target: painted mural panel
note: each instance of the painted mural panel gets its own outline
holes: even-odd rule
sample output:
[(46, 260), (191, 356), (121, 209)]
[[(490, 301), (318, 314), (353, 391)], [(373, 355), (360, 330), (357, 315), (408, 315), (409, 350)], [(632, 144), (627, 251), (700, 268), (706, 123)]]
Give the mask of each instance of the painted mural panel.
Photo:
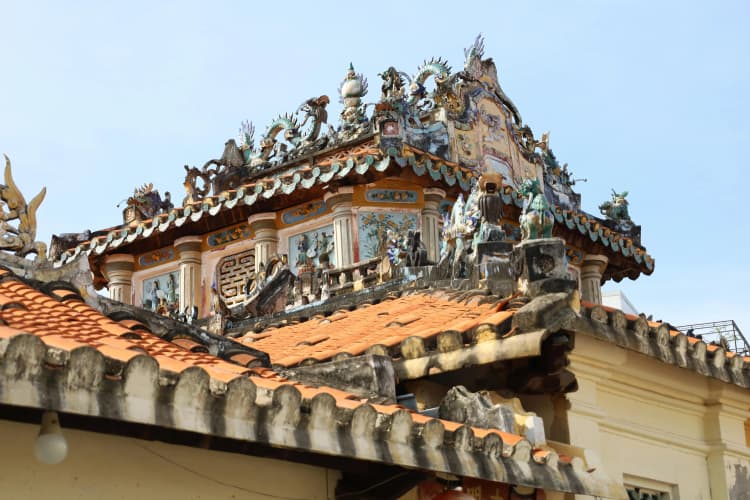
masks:
[(179, 271), (175, 271), (143, 280), (142, 291), (143, 302), (142, 306), (146, 309), (163, 314), (167, 314), (178, 311), (179, 305)]
[(523, 157), (519, 152), (519, 147), (516, 143), (509, 128), (510, 118), (506, 110), (491, 96), (484, 89), (478, 88), (469, 93), (470, 101), (469, 120), (461, 125), (457, 123), (455, 141), (457, 161), (477, 171), (488, 169), (501, 173), (504, 177), (504, 183), (517, 187), (524, 178), (541, 178), (541, 168)]
[(387, 248), (387, 241), (388, 231), (392, 231), (400, 235), (405, 235), (410, 231), (415, 231), (417, 228), (417, 215), (412, 213), (390, 212), (360, 212), (358, 218), (358, 231), (360, 260), (364, 260), (386, 254)]
[(289, 238), (289, 264), (293, 272), (298, 272), (301, 270), (310, 270), (323, 267), (326, 268), (335, 266), (335, 259), (333, 229), (333, 225), (327, 225), (322, 227), (294, 235)]

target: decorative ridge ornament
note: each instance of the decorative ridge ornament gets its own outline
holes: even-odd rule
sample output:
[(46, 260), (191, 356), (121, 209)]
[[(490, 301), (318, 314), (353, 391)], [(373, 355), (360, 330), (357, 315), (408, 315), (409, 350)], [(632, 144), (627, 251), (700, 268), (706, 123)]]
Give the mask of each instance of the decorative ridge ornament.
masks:
[(519, 192), (528, 199), (524, 202), (522, 215), (520, 217), (520, 222), (522, 234), (522, 240), (548, 238), (552, 238), (552, 229), (554, 222), (554, 217), (551, 211), (550, 206), (540, 187), (538, 179), (525, 179), (520, 187)]
[(612, 189), (611, 201), (607, 201), (598, 206), (600, 212), (608, 218), (617, 221), (631, 221), (631, 220), (628, 210), (629, 203), (626, 198), (628, 194), (628, 191), (624, 191), (619, 193)]
[[(47, 248), (45, 243), (35, 241), (37, 226), (36, 213), (46, 194), (46, 186), (27, 204), (24, 197), (13, 180), (10, 160), (7, 155), (3, 155), (5, 159), (4, 184), (0, 185), (0, 249), (14, 251), (17, 256), (24, 257), (30, 253), (36, 254), (36, 261), (45, 261)], [(16, 228), (8, 222), (18, 220), (18, 224)]]

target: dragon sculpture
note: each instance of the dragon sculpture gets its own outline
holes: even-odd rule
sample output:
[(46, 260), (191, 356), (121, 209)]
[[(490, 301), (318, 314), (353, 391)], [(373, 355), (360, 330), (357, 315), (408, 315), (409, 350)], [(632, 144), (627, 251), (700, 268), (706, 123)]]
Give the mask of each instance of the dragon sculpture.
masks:
[(170, 192), (166, 192), (163, 200), (158, 191), (153, 188), (153, 183), (149, 183), (134, 189), (133, 195), (127, 199), (127, 205), (123, 212), (123, 220), (126, 225), (135, 221), (140, 221), (152, 218), (159, 213), (165, 213), (173, 208)]
[[(0, 236), (0, 249), (15, 251), (16, 256), (25, 257), (31, 253), (37, 254), (36, 260), (46, 260), (46, 247), (44, 243), (35, 241), (37, 225), (36, 213), (46, 194), (46, 188), (43, 188), (28, 204), (13, 179), (10, 159), (4, 155), (5, 159), (4, 184), (0, 184)], [(19, 221), (15, 227), (8, 222)]]

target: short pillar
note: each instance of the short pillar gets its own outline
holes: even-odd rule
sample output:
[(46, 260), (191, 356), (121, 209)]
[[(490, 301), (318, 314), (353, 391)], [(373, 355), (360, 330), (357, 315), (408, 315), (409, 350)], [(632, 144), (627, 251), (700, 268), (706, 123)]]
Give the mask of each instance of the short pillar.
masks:
[(260, 213), (251, 215), (248, 220), (253, 232), (255, 245), (254, 249), (255, 265), (256, 272), (261, 266), (265, 267), (271, 257), (277, 253), (278, 249), (278, 231), (276, 225), (276, 213), (268, 212), (270, 213)]
[(350, 265), (354, 263), (353, 240), (353, 226), (352, 201), (353, 187), (341, 187), (334, 193), (328, 193), (324, 198), (325, 202), (331, 208), (333, 213), (334, 239), (334, 251), (336, 268)]
[(568, 274), (564, 240), (558, 238), (527, 239), (514, 246), (511, 255), (511, 271), (517, 283), (517, 290), (527, 296), (533, 298), (543, 294), (551, 293), (567, 292), (576, 289), (576, 284), (568, 278)]
[(439, 258), (440, 247), (439, 220), (440, 220), (439, 207), (440, 203), (445, 199), (446, 194), (444, 190), (436, 188), (424, 188), (424, 207), (421, 212), (422, 218), (422, 230), (421, 239), (427, 250), (428, 261), (437, 262)]
[(201, 278), (201, 237), (195, 236), (188, 236), (176, 239), (173, 245), (178, 253), (179, 261), (180, 282), (179, 287), (179, 306), (181, 311), (187, 314), (193, 314), (193, 306), (198, 308), (197, 314), (199, 318), (201, 314), (200, 308), (202, 301)]
[(134, 270), (134, 256), (125, 254), (114, 254), (105, 256), (104, 273), (108, 281), (109, 295), (110, 299), (118, 301), (127, 304), (132, 304), (132, 277)]
[(581, 293), (582, 299), (594, 304), (602, 304), (601, 283), (602, 277), (608, 263), (608, 257), (601, 255), (587, 254), (584, 258), (581, 267)]

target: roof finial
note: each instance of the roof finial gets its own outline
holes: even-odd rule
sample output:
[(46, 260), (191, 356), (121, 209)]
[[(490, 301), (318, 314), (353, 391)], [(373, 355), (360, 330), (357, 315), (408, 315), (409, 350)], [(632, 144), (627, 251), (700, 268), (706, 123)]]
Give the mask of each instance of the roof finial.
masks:
[[(38, 260), (46, 260), (46, 244), (35, 241), (37, 226), (36, 213), (46, 194), (46, 186), (27, 204), (24, 197), (16, 185), (13, 179), (10, 159), (4, 154), (6, 163), (4, 175), (4, 184), (0, 184), (0, 225), (0, 249), (7, 250), (13, 250), (17, 256), (24, 257), (30, 253), (35, 253)], [(9, 221), (18, 220), (17, 227), (12, 226)]]

